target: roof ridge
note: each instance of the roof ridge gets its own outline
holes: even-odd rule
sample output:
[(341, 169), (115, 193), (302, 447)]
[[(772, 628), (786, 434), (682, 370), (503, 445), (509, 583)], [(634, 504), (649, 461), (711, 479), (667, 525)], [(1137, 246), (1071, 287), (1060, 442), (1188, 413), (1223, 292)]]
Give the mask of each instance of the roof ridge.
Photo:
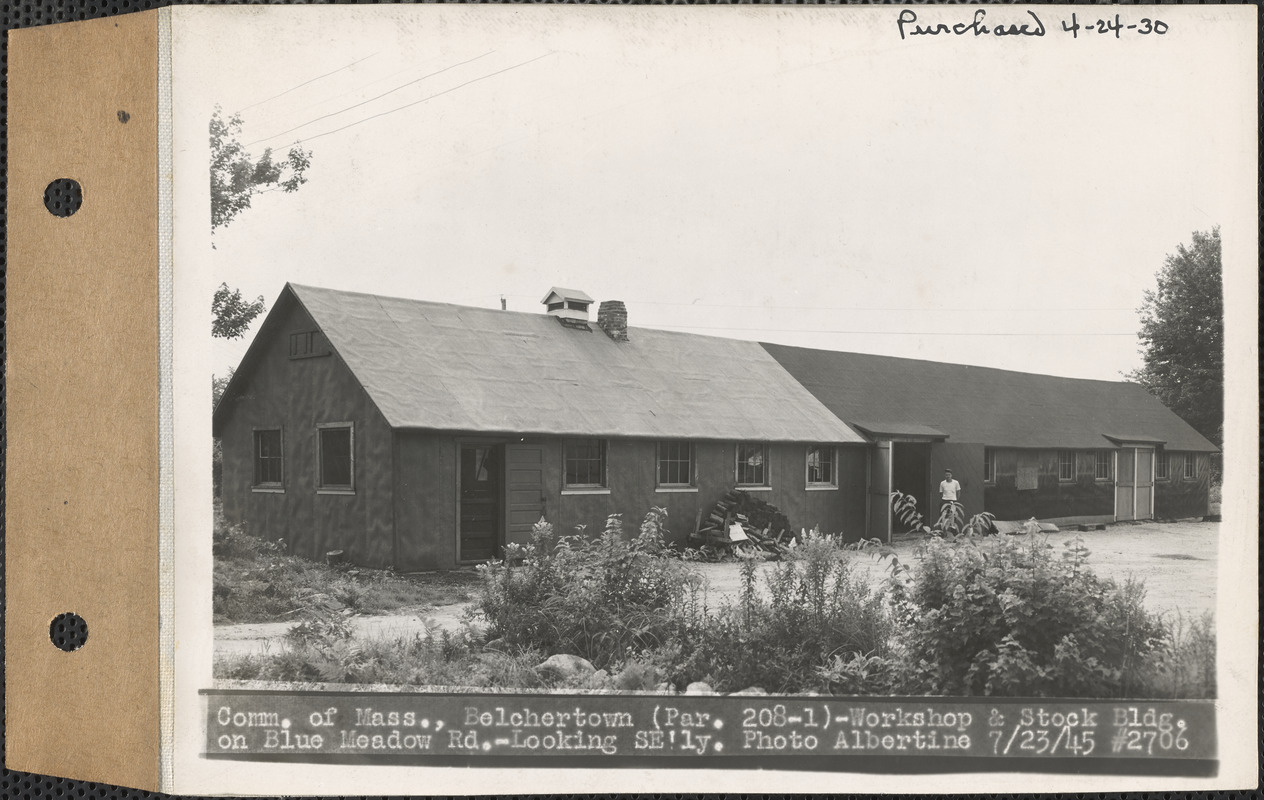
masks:
[[(297, 293), (304, 291), (311, 291), (336, 295), (350, 295), (378, 300), (389, 300), (430, 306), (451, 308), (496, 314), (510, 314), (545, 320), (555, 318), (543, 312), (501, 309), (479, 306), (472, 306), (458, 303), (350, 290), (339, 289), (286, 282)], [(763, 344), (757, 340), (700, 333), (629, 324), (626, 328), (630, 331), (647, 331), (674, 336), (744, 342), (758, 346)]]
[(835, 354), (922, 364), (928, 364), (940, 367), (951, 367), (990, 371), (990, 372), (1047, 378), (1062, 381), (1077, 381), (1103, 384), (1111, 386), (1132, 385), (1144, 389), (1142, 385), (1134, 381), (1054, 375), (1046, 372), (1036, 372), (964, 363), (870, 353), (848, 350), (828, 349), (759, 341), (760, 346), (781, 348), (819, 353)]

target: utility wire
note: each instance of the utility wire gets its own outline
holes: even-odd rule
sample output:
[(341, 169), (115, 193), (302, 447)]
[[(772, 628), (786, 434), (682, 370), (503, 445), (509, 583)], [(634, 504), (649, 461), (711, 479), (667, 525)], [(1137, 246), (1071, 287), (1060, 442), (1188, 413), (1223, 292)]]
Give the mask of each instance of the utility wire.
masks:
[(297, 111), (305, 111), (363, 91), (374, 85), (385, 82), (399, 75), (415, 71), (419, 66), (414, 64), (370, 81), (333, 96), (327, 97), (297, 109)]
[(519, 63), (457, 85), (448, 89), (418, 100), (362, 119), (335, 129), (297, 140), (291, 144), (296, 145), (312, 141), (356, 126), (361, 124), (431, 100), (477, 82), (502, 74), (527, 65), (553, 54), (547, 53), (524, 62)]
[(300, 88), (314, 82), (347, 69), (378, 54), (378, 52), (371, 54), (332, 71), (315, 77), (294, 86), (280, 93), (243, 107), (233, 112), (234, 115), (271, 101)]
[(446, 67), (395, 87), (383, 93), (339, 110), (316, 117), (301, 124), (276, 134), (249, 142), (244, 146), (249, 146), (283, 136), (319, 121), (341, 114), (386, 96), (407, 87), (455, 68), (472, 62), (490, 55), (496, 51), (490, 51), (479, 56)]
[(1096, 336), (1122, 336), (1135, 337), (1137, 332), (1100, 332), (1078, 333), (1056, 332), (977, 332), (917, 331), (885, 331), (863, 330), (766, 328), (749, 326), (695, 326), (654, 323), (653, 327), (695, 330), (737, 330), (757, 332), (799, 333), (814, 334), (898, 335), (915, 336), (988, 336), (1013, 337), (1073, 337)]

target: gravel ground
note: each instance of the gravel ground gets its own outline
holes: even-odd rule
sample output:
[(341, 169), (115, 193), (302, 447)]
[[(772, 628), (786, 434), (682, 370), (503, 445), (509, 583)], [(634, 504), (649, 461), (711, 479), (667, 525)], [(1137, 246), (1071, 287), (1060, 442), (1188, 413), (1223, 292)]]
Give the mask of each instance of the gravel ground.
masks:
[[(1130, 574), (1144, 580), (1147, 590), (1146, 605), (1156, 612), (1193, 618), (1215, 611), (1219, 523), (1185, 521), (1170, 523), (1117, 523), (1101, 531), (1048, 533), (1048, 541), (1058, 547), (1078, 535), (1082, 536), (1091, 553), (1088, 564), (1100, 575), (1122, 580)], [(458, 628), (468, 603), (458, 603), (416, 613), (359, 617), (352, 621), (358, 633), (371, 636), (400, 636), (422, 631), (429, 627)], [(295, 622), (215, 625), (215, 654), (258, 653), (279, 649), (284, 634)], [(737, 563), (695, 564), (708, 580), (708, 602), (714, 607), (737, 598), (740, 590), (740, 572)], [(886, 577), (886, 564), (867, 554), (856, 554), (856, 568), (876, 586)], [(894, 548), (901, 560), (916, 567), (914, 552), (919, 540), (896, 541)]]

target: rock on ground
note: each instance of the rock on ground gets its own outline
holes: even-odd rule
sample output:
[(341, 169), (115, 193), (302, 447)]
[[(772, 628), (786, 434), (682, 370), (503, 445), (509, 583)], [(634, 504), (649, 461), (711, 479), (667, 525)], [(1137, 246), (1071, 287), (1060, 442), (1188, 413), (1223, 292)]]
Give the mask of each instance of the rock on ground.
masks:
[(534, 667), (536, 673), (544, 677), (549, 677), (567, 682), (587, 679), (597, 672), (591, 662), (581, 657), (569, 654), (555, 654)]

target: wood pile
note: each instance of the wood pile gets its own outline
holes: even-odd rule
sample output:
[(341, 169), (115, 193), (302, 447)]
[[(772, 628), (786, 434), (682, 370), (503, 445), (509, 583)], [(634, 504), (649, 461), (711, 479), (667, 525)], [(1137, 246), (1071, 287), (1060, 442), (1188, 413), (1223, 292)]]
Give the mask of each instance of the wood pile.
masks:
[(705, 550), (710, 550), (721, 555), (743, 553), (747, 554), (764, 553), (779, 557), (789, 550), (795, 537), (788, 519), (776, 506), (737, 489), (728, 491), (709, 511), (699, 515), (697, 529), (691, 536), (691, 543)]

